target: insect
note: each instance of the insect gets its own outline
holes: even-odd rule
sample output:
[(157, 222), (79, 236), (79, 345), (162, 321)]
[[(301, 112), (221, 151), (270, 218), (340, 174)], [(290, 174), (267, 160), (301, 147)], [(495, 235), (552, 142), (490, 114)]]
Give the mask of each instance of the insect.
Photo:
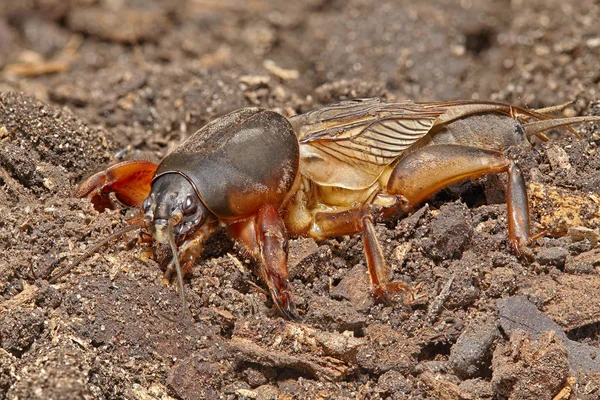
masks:
[(256, 108), (239, 109), (215, 120), (191, 136), (158, 164), (145, 161), (125, 161), (109, 167), (82, 181), (74, 193), (80, 197), (88, 196), (98, 211), (115, 207), (111, 195), (124, 205), (138, 207), (144, 215), (136, 223), (112, 235), (90, 250), (50, 281), (55, 281), (110, 239), (132, 229), (141, 229), (142, 236), (168, 246), (173, 252), (164, 274), (167, 280), (176, 271), (184, 307), (182, 275), (202, 252), (205, 240), (221, 226), (260, 263), (260, 276), (269, 290), (275, 305), (286, 318), (298, 318), (288, 277), (287, 262), (288, 238), (304, 236), (320, 240), (332, 237), (361, 233), (373, 294), (380, 298), (412, 290), (407, 283), (391, 280), (382, 249), (375, 234), (374, 220), (406, 213), (439, 190), (457, 182), (495, 173), (507, 173), (508, 237), (512, 248), (517, 255), (524, 253), (531, 238), (526, 184), (519, 166), (505, 154), (511, 146), (529, 145), (530, 137), (548, 140), (544, 132), (551, 128), (565, 127), (576, 134), (570, 124), (600, 120), (597, 116), (554, 119), (546, 114), (562, 109), (565, 105), (534, 111), (496, 102), (464, 101), (441, 103), (386, 103), (376, 99), (362, 99), (336, 103), (289, 119), (278, 113)]

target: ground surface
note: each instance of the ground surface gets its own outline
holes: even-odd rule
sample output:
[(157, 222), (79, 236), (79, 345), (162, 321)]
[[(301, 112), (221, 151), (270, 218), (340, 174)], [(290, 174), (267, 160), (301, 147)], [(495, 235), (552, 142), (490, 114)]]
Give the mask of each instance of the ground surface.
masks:
[(493, 177), (443, 192), (407, 219), (376, 228), (395, 277), (420, 285), (421, 297), (413, 304), (376, 304), (370, 296), (360, 237), (345, 237), (317, 244), (310, 240), (292, 240), (290, 267), (296, 299), (304, 318), (300, 324), (286, 322), (271, 312), (269, 302), (249, 263), (223, 234), (214, 238), (184, 284), (194, 321), (190, 328), (181, 322), (177, 289), (161, 285), (162, 270), (141, 247), (128, 250), (113, 244), (85, 262), (55, 286), (36, 278), (75, 259), (84, 249), (125, 224), (125, 212), (96, 213), (88, 201), (71, 198), (72, 188), (82, 177), (121, 157), (159, 160), (187, 136), (217, 116), (242, 106), (259, 105), (291, 115), (337, 100), (358, 97), (420, 100), (493, 99), (536, 108), (576, 100), (563, 115), (599, 114), (600, 4), (596, 1), (346, 1), (311, 0), (302, 2), (215, 0), (55, 0), (14, 2), (5, 0), (0, 3), (0, 399), (143, 399), (258, 398), (529, 399), (600, 398), (600, 289), (598, 235), (600, 175), (600, 127), (580, 126), (581, 142), (565, 135), (533, 152), (514, 150), (530, 182), (536, 228), (550, 233), (535, 242), (533, 263), (523, 263), (510, 252), (506, 238), (506, 208), (502, 200), (502, 180)]

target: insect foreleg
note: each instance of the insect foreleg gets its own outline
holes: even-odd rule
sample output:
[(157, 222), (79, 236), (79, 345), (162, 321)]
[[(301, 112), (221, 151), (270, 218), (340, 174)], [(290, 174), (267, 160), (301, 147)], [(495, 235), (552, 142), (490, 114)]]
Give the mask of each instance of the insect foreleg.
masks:
[(82, 197), (89, 196), (97, 211), (102, 211), (107, 208), (113, 209), (114, 205), (108, 194), (114, 193), (117, 199), (125, 205), (140, 207), (142, 203), (150, 194), (152, 178), (158, 166), (157, 164), (146, 161), (126, 161), (111, 166), (89, 177), (79, 184), (74, 193), (76, 197)]
[(260, 261), (260, 276), (267, 285), (276, 306), (283, 315), (290, 319), (300, 319), (292, 298), (292, 291), (289, 284), (287, 262), (288, 245), (286, 228), (277, 208), (269, 203), (261, 207), (256, 215), (246, 219), (232, 223), (228, 227), (229, 234), (242, 245), (249, 254)]
[[(179, 255), (175, 254), (173, 257), (179, 256), (179, 262), (183, 265), (182, 272), (184, 275), (190, 270), (194, 262), (201, 254), (204, 248), (204, 243), (218, 227), (218, 223), (216, 220), (211, 223), (207, 223), (189, 237), (179, 248)], [(163, 282), (166, 286), (168, 284), (174, 271), (174, 263), (170, 263), (165, 272), (163, 278)]]

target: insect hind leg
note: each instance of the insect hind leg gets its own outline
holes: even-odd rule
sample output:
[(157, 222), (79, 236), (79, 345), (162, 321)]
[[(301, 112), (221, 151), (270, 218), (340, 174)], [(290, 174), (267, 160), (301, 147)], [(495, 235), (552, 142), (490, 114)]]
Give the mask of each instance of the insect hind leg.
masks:
[(452, 184), (468, 179), (475, 179), (488, 174), (499, 173), (508, 173), (508, 187), (506, 199), (508, 207), (508, 235), (511, 246), (518, 256), (530, 254), (526, 247), (531, 241), (528, 202), (525, 183), (522, 173), (514, 161), (508, 159), (503, 153), (469, 146), (445, 144), (428, 146), (411, 153), (399, 162), (390, 176), (387, 186), (387, 192), (404, 196), (413, 208), (440, 190)]

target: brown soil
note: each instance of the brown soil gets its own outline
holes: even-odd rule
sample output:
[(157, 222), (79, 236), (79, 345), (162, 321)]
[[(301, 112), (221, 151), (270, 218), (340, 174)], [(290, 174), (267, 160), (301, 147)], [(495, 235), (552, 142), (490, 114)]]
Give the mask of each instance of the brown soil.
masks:
[(215, 236), (184, 283), (193, 321), (190, 327), (182, 323), (177, 289), (161, 285), (162, 271), (142, 246), (131, 249), (113, 243), (83, 263), (59, 283), (51, 286), (43, 277), (73, 260), (92, 244), (126, 224), (125, 209), (97, 214), (87, 200), (71, 198), (72, 188), (82, 177), (122, 157), (159, 160), (204, 123), (238, 107), (259, 105), (291, 116), (337, 100), (360, 97), (420, 100), (489, 99), (538, 108), (574, 100), (563, 115), (599, 114), (600, 6), (597, 1), (372, 1), (104, 0), (4, 1), (0, 6), (0, 399), (216, 399), (351, 399), (537, 399), (600, 399), (600, 252), (598, 245), (600, 174), (600, 128), (594, 124), (578, 127), (582, 140), (563, 135), (533, 151), (514, 151), (531, 184), (532, 219), (549, 234), (535, 241), (533, 262), (525, 263), (513, 255), (507, 244), (503, 178), (490, 177), (443, 191), (408, 218), (376, 227), (395, 278), (422, 285), (416, 304), (379, 304), (371, 298), (360, 236), (344, 237), (320, 243), (305, 239), (291, 240), (290, 271), (302, 322), (288, 323), (272, 312), (267, 295), (246, 259), (223, 233)]

